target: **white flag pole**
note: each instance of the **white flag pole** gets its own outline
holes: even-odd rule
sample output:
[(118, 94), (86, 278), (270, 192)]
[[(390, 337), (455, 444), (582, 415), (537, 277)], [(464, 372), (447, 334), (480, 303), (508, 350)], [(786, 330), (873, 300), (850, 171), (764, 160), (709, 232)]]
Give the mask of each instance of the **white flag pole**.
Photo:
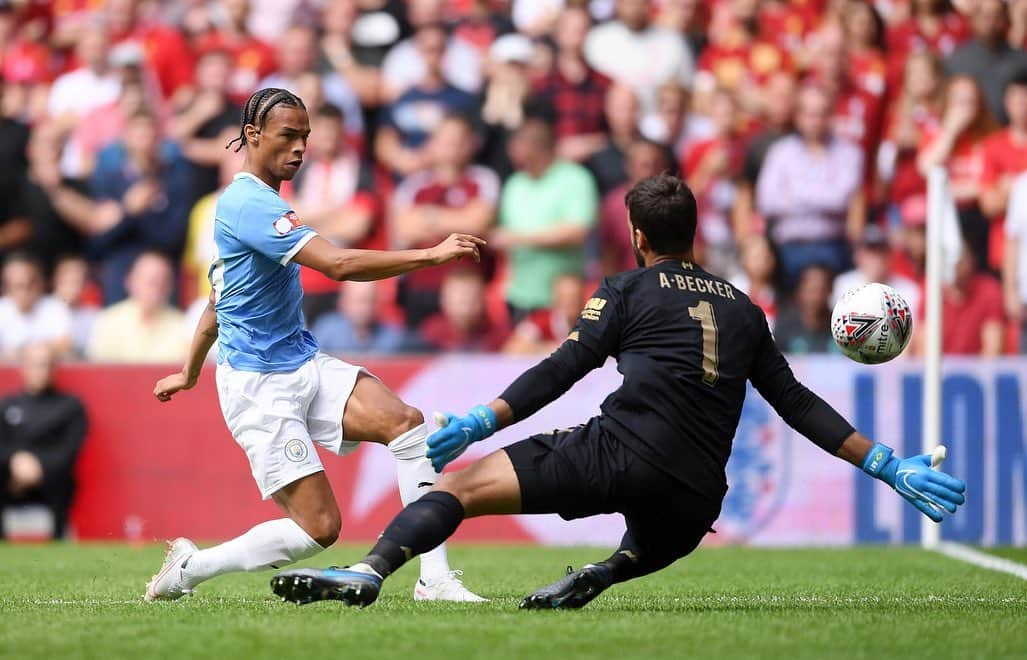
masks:
[[(927, 184), (926, 261), (925, 304), (925, 322), (922, 330), (925, 334), (924, 350), (922, 453), (932, 454), (940, 443), (941, 383), (941, 351), (942, 327), (941, 308), (942, 286), (945, 268), (944, 239), (952, 203), (948, 190), (948, 175), (944, 167), (936, 166), (929, 172)], [(927, 548), (936, 548), (940, 542), (940, 526), (924, 516), (921, 520), (921, 544)]]

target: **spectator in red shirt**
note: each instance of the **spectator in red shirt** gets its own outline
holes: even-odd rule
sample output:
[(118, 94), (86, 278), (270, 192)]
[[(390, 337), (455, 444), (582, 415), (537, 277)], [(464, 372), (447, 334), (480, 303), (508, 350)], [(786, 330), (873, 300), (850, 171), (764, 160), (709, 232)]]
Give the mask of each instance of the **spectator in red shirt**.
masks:
[[(964, 241), (962, 253), (957, 263), (954, 284), (943, 289), (942, 304), (942, 351), (946, 354), (963, 355), (996, 356), (1001, 354), (1004, 346), (1004, 299), (1001, 285), (992, 275), (978, 271), (976, 259), (970, 245)], [(921, 353), (923, 348), (923, 333), (917, 333), (914, 338), (917, 353)]]
[(880, 185), (879, 198), (886, 198), (898, 208), (910, 197), (926, 194), (926, 183), (917, 168), (916, 162), (918, 150), (926, 132), (937, 132), (940, 124), (943, 103), (944, 79), (940, 61), (934, 54), (925, 51), (911, 56), (906, 64), (903, 86), (898, 98), (890, 109), (890, 115), (886, 120), (885, 138), (878, 149), (877, 167), (878, 179)]
[(717, 132), (711, 138), (697, 142), (688, 150), (682, 164), (682, 171), (697, 200), (698, 214), (697, 237), (703, 249), (702, 263), (707, 270), (722, 276), (730, 276), (738, 267), (731, 211), (736, 195), (735, 182), (740, 175), (745, 155), (745, 142), (739, 130), (738, 110), (733, 93), (720, 89), (711, 100), (711, 116)]
[(637, 139), (627, 151), (627, 169), (629, 180), (612, 190), (603, 197), (600, 210), (600, 222), (599, 227), (603, 276), (609, 276), (638, 267), (633, 245), (625, 199), (626, 192), (637, 182), (670, 169), (672, 163), (667, 150), (663, 145), (644, 139)]
[(968, 76), (955, 76), (949, 80), (944, 96), (945, 100), (941, 126), (938, 130), (925, 132), (917, 160), (918, 169), (924, 178), (934, 166), (943, 165), (947, 167), (950, 186), (957, 208), (962, 230), (974, 252), (976, 263), (984, 267), (987, 263), (989, 222), (978, 205), (984, 162), (984, 143), (995, 127), (995, 123), (987, 108), (984, 98), (976, 81)]
[(808, 37), (820, 21), (824, 3), (819, 0), (762, 0), (759, 14), (760, 32), (765, 38), (774, 42), (785, 52), (798, 56)]
[(884, 55), (885, 24), (873, 4), (867, 0), (854, 0), (846, 4), (842, 17), (847, 44), (847, 54), (849, 65), (848, 76), (862, 90), (876, 97), (884, 96), (886, 89), (886, 63)]
[(491, 320), (486, 314), (484, 281), (479, 273), (469, 270), (455, 270), (448, 274), (442, 284), (440, 300), (441, 311), (420, 324), (419, 335), (426, 347), (432, 350), (452, 352), (493, 352), (500, 349), (509, 335), (509, 327)]
[(136, 42), (144, 53), (147, 67), (156, 77), (164, 98), (171, 99), (180, 93), (187, 93), (192, 82), (195, 65), (194, 53), (186, 39), (178, 30), (161, 25), (144, 22), (142, 18), (142, 4), (140, 0), (107, 0), (105, 8), (113, 43)]
[[(431, 139), (428, 146), (429, 169), (407, 177), (397, 186), (392, 205), (392, 235), (399, 246), (417, 248), (433, 245), (450, 233), (484, 234), (493, 222), (499, 194), (499, 179), (490, 169), (471, 163), (475, 141), (469, 122), (461, 116), (452, 116), (444, 120)], [(468, 264), (454, 263), (446, 266), (409, 273), (402, 281), (401, 302), (410, 325), (415, 326), (428, 316), (438, 311), (441, 285), (447, 273), (455, 269), (474, 270), (486, 275), (492, 260), (487, 257), (475, 269)]]
[(1004, 221), (1012, 183), (1019, 175), (1027, 170), (1027, 69), (1020, 72), (1007, 83), (1004, 94), (1004, 104), (1009, 123), (1007, 127), (991, 135), (983, 144), (983, 167), (981, 175), (979, 203), (982, 211), (992, 220), (989, 245), (989, 266), (1000, 270), (1003, 256)]
[(890, 27), (887, 32), (886, 49), (888, 60), (888, 86), (897, 90), (901, 85), (906, 60), (914, 53), (929, 51), (943, 58), (949, 55), (960, 45), (969, 38), (969, 27), (963, 17), (951, 10), (946, 0), (912, 0), (911, 17)]
[(552, 69), (549, 74), (535, 83), (533, 93), (537, 99), (553, 108), (556, 122), (557, 153), (563, 158), (582, 162), (601, 148), (604, 142), (604, 100), (610, 85), (610, 80), (590, 67), (584, 58), (583, 47), (591, 25), (591, 19), (585, 7), (566, 7), (556, 21), (554, 38), (557, 49)]
[(740, 92), (754, 85), (760, 85), (772, 74), (783, 69), (791, 69), (792, 63), (790, 55), (774, 42), (761, 35), (760, 26), (760, 2), (749, 0), (732, 0), (719, 3), (713, 10), (714, 15), (711, 21), (710, 42), (699, 57), (699, 70), (712, 77), (714, 86)]
[(828, 24), (818, 32), (818, 46), (813, 64), (812, 77), (833, 97), (833, 113), (832, 124), (835, 135), (859, 144), (863, 148), (865, 172), (868, 176), (872, 170), (870, 166), (880, 132), (881, 115), (883, 107), (882, 99), (866, 91), (852, 79), (847, 57), (847, 44), (845, 34), (837, 24)]
[(553, 285), (553, 303), (549, 309), (536, 310), (518, 324), (504, 346), (503, 351), (510, 354), (535, 354), (552, 352), (566, 339), (575, 326), (584, 301), (584, 282), (580, 277), (573, 275), (562, 275), (555, 279)]
[(276, 66), (274, 48), (251, 34), (247, 27), (250, 11), (250, 0), (226, 0), (220, 4), (224, 11), (224, 21), (216, 28), (199, 39), (196, 44), (197, 52), (202, 53), (212, 50), (226, 51), (230, 56), (233, 63), (228, 90), (232, 102), (240, 106), (256, 88), (260, 80), (272, 73)]

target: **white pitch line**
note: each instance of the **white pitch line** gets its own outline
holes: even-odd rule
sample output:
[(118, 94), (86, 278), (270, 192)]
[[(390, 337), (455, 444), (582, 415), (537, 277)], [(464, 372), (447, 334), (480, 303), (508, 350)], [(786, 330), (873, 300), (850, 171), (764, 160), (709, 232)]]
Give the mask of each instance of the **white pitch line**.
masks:
[(931, 549), (950, 558), (962, 561), (986, 569), (1010, 574), (1023, 580), (1027, 580), (1027, 565), (993, 555), (988, 554), (958, 543), (943, 542)]

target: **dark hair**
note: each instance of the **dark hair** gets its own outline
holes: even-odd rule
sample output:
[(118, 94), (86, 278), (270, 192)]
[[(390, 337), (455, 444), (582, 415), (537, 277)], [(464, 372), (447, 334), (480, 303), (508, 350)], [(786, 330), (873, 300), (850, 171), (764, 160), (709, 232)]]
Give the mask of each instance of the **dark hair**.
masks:
[(440, 125), (443, 123), (448, 123), (452, 122), (461, 124), (466, 130), (473, 132), (474, 128), (473, 120), (466, 113), (460, 112), (452, 112), (445, 115)]
[(1004, 91), (1008, 91), (1011, 87), (1018, 86), (1022, 86), (1027, 87), (1027, 67), (1023, 67), (1021, 66), (1016, 69), (1012, 75), (1008, 78), (1004, 87)]
[(548, 150), (552, 150), (555, 146), (555, 128), (552, 122), (545, 116), (541, 114), (532, 114), (524, 117), (520, 126), (514, 130), (515, 136), (533, 130), (537, 130), (539, 134), (539, 138), (543, 143), (542, 147)]
[(43, 261), (34, 253), (23, 250), (17, 250), (8, 254), (3, 260), (2, 268), (5, 269), (10, 265), (20, 263), (28, 265), (36, 269), (41, 276), (45, 275), (45, 270)]
[(317, 117), (335, 120), (341, 124), (344, 120), (344, 112), (337, 106), (330, 103), (324, 103), (317, 109), (315, 113)]
[(876, 6), (871, 2), (867, 0), (857, 0), (857, 2), (850, 3), (849, 7), (850, 9), (854, 6), (859, 5), (869, 11), (875, 30), (875, 36), (872, 45), (879, 50), (884, 50), (886, 46), (886, 36), (887, 26)]
[(254, 125), (259, 129), (263, 128), (267, 115), (277, 105), (307, 109), (302, 100), (294, 94), (286, 90), (277, 88), (266, 88), (254, 92), (248, 99), (242, 110), (241, 117), (240, 134), (226, 145), (226, 149), (230, 148), (235, 142), (239, 143), (235, 150), (237, 152), (246, 145), (245, 126)]
[(642, 231), (654, 252), (663, 255), (682, 254), (691, 250), (697, 228), (697, 205), (693, 193), (681, 179), (667, 174), (661, 174), (641, 180), (626, 194), (625, 201), (632, 227)]

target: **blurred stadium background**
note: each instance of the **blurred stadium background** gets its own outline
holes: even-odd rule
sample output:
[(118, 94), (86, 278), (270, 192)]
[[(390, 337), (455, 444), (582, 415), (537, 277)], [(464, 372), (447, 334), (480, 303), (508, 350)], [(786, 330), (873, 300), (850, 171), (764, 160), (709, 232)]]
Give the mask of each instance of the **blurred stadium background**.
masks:
[[(44, 484), (76, 482), (67, 531), (75, 539), (147, 542), (182, 534), (204, 539), (226, 538), (267, 517), (239, 451), (221, 422), (211, 373), (169, 407), (151, 397), (154, 380), (179, 366), (206, 293), (214, 199), (242, 160), (224, 146), (239, 131), (239, 103), (260, 86), (286, 86), (306, 99), (313, 129), (302, 173), (282, 190), (303, 220), (340, 245), (383, 248), (427, 245), (456, 230), (489, 236), (491, 251), (480, 266), (427, 271), (394, 281), (342, 286), (304, 272), (307, 322), (325, 349), (365, 365), (424, 411), (464, 408), (495, 392), (562, 339), (596, 281), (633, 264), (621, 197), (630, 182), (665, 169), (682, 173), (700, 201), (700, 260), (758, 300), (801, 377), (866, 432), (911, 454), (920, 446), (922, 377), (920, 332), (905, 357), (882, 368), (861, 367), (832, 354), (829, 309), (841, 291), (868, 280), (890, 283), (922, 314), (927, 170), (947, 167), (966, 248), (943, 298), (942, 433), (954, 472), (967, 480), (971, 495), (965, 510), (942, 525), (943, 538), (978, 545), (1027, 545), (1027, 444), (1023, 424), (1027, 363), (1023, 356), (1027, 276), (1027, 3), (1023, 0), (761, 0), (168, 0), (0, 0), (0, 255), (4, 259), (0, 313), (0, 435), (6, 521), (12, 538), (44, 535), (56, 522), (25, 504)], [(917, 514), (846, 466), (823, 458), (754, 395), (747, 404), (729, 472), (732, 487), (714, 543), (838, 545), (919, 541)], [(373, 539), (399, 505), (388, 455), (370, 446), (349, 459), (325, 461), (342, 506), (346, 540)], [(457, 538), (480, 541), (606, 544), (618, 539), (617, 521), (524, 519), (471, 521)], [(534, 428), (569, 426), (584, 419), (619, 381), (611, 363), (529, 424)], [(72, 398), (45, 398), (48, 367), (56, 356), (55, 388)], [(42, 448), (54, 432), (45, 422), (59, 420), (66, 438)], [(64, 507), (70, 494), (60, 489), (43, 502)], [(468, 459), (519, 435), (514, 428)]]

